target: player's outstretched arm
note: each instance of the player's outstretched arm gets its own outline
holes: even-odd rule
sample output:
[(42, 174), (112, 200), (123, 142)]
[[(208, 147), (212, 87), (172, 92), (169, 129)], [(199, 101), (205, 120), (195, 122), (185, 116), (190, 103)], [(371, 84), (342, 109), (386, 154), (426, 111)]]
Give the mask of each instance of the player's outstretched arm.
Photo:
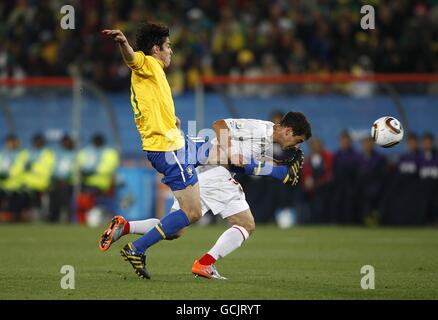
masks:
[(287, 178), (289, 171), (288, 166), (284, 165), (275, 165), (271, 163), (263, 162), (258, 161), (253, 159), (243, 166), (243, 173), (247, 175), (270, 176), (278, 180), (283, 181)]
[(242, 173), (247, 175), (270, 176), (278, 180), (282, 181), (283, 184), (289, 184), (293, 187), (297, 185), (299, 180), (300, 171), (303, 165), (304, 157), (301, 151), (296, 153), (294, 158), (289, 160), (277, 162), (277, 165), (272, 163), (262, 162), (252, 159), (245, 164), (241, 167), (232, 166), (230, 170), (238, 173)]
[(102, 31), (102, 35), (103, 34), (110, 37), (119, 44), (119, 47), (123, 58), (126, 64), (127, 63), (128, 64), (133, 62), (135, 57), (133, 48), (130, 46), (124, 34), (119, 30), (110, 30), (106, 29)]

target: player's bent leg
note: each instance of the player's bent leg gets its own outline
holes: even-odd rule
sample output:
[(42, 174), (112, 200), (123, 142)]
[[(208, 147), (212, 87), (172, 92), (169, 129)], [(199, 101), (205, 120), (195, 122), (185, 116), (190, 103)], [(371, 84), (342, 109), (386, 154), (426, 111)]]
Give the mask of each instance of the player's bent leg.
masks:
[[(157, 225), (160, 221), (159, 219), (155, 218), (148, 218), (150, 219), (133, 221), (128, 221), (128, 232), (126, 233), (144, 235)], [(175, 234), (166, 237), (166, 240), (174, 240), (182, 236), (183, 233), (185, 233), (186, 227)], [(170, 212), (171, 213), (176, 212), (179, 208), (180, 207), (176, 208), (172, 208)]]
[(150, 219), (132, 221), (128, 221), (129, 227), (129, 233), (132, 234), (143, 235), (150, 231), (156, 225), (160, 222), (160, 220), (156, 218), (148, 218)]
[[(128, 223), (130, 226), (129, 230), (131, 230), (127, 233), (134, 234), (138, 234), (143, 235), (150, 231), (153, 228), (160, 222), (160, 220), (156, 218), (151, 218), (149, 219), (137, 221), (129, 221)], [(177, 239), (182, 236), (185, 232), (187, 228), (185, 228), (175, 233), (177, 234), (167, 236), (165, 240), (173, 240)]]
[[(129, 227), (129, 231), (126, 233), (132, 234), (136, 234), (143, 235), (150, 231), (153, 228), (160, 222), (160, 220), (156, 218), (150, 218), (150, 219), (134, 221), (128, 221)], [(185, 228), (173, 235), (167, 236), (165, 240), (174, 240), (182, 236), (187, 228)]]
[(200, 194), (199, 183), (189, 186), (183, 190), (174, 191), (173, 193), (178, 202), (181, 209), (187, 216), (191, 224), (197, 221), (201, 218), (202, 214)]
[(197, 221), (201, 215), (201, 209), (198, 182), (193, 185), (189, 185), (184, 189), (174, 191), (174, 195), (180, 205), (180, 209), (174, 211), (162, 218), (158, 224), (142, 237), (133, 242), (133, 247), (140, 253), (144, 253), (148, 248), (161, 240), (170, 238), (174, 239), (182, 234), (180, 231), (195, 221)]
[[(121, 253), (134, 268), (138, 275), (150, 279), (145, 274), (149, 274), (145, 267), (145, 252), (152, 246), (162, 240), (175, 235), (181, 230), (200, 218), (201, 214), (201, 210), (199, 190), (197, 175), (193, 165), (183, 163), (175, 152), (148, 152), (148, 158), (156, 170), (164, 175), (162, 182), (169, 186), (175, 196), (180, 202), (181, 208), (163, 217), (158, 224), (154, 226), (151, 230), (135, 241), (130, 243), (122, 249)], [(138, 257), (142, 258), (139, 264)], [(123, 252), (129, 250), (130, 254)], [(173, 162), (168, 159), (174, 159)]]
[(250, 210), (246, 208), (246, 210), (230, 216), (226, 219), (233, 226), (225, 231), (218, 239), (214, 246), (202, 257), (198, 260), (196, 260), (192, 266), (192, 273), (196, 275), (211, 279), (224, 279), (224, 277), (220, 276), (214, 264), (218, 260), (228, 255), (232, 252), (239, 248), (255, 229), (255, 224), (254, 219)]
[(174, 191), (175, 196), (180, 202), (181, 207), (186, 209), (189, 213), (188, 215), (181, 209), (175, 211), (163, 217), (157, 225), (140, 238), (124, 247), (121, 252), (122, 256), (132, 265), (138, 276), (145, 278), (150, 279), (150, 275), (146, 268), (145, 257), (145, 253), (148, 248), (160, 241), (169, 237), (172, 237), (184, 228), (188, 226), (193, 222), (198, 220), (201, 213), (200, 205), (199, 188), (198, 184), (194, 183), (181, 190)]
[(146, 220), (129, 221), (125, 220), (122, 216), (116, 216), (112, 218), (110, 223), (99, 239), (99, 246), (100, 250), (105, 251), (109, 249), (112, 244), (118, 240), (123, 236), (127, 234), (139, 234), (143, 235), (153, 228), (154, 226), (160, 222), (160, 220), (155, 218), (145, 219)]
[[(181, 209), (179, 209), (163, 217), (158, 224), (142, 237), (133, 242), (133, 246), (138, 253), (144, 253), (149, 247), (162, 240), (175, 235), (181, 230), (197, 220), (201, 210), (200, 207), (199, 187), (197, 183), (190, 185), (183, 189), (174, 191), (175, 196), (179, 201)], [(187, 210), (187, 213), (183, 210)]]
[(255, 228), (255, 221), (250, 209), (248, 209), (244, 211), (234, 215), (228, 217), (227, 219), (229, 223), (233, 226), (239, 226), (243, 228), (247, 231), (248, 235), (250, 235), (254, 232)]

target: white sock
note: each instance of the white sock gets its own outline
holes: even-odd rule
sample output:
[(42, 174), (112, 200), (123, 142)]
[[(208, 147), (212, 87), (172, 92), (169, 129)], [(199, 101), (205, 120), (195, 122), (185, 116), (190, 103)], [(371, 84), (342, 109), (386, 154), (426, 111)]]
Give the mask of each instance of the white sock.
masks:
[(249, 234), (246, 229), (240, 226), (234, 225), (224, 232), (218, 239), (214, 246), (207, 253), (217, 260), (224, 257), (232, 252), (241, 246), (244, 241), (249, 238)]
[(155, 218), (150, 218), (150, 219), (135, 221), (129, 221), (130, 229), (130, 234), (138, 234), (142, 235), (147, 233), (150, 230), (157, 224), (161, 221), (160, 220)]

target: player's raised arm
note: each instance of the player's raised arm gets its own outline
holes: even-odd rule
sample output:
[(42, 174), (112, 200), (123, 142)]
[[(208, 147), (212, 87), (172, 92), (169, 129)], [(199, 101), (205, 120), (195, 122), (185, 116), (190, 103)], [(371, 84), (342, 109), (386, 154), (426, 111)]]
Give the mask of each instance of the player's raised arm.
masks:
[(228, 169), (236, 173), (241, 173), (247, 175), (265, 176), (269, 176), (281, 181), (284, 184), (288, 184), (294, 187), (298, 184), (301, 169), (302, 169), (304, 161), (304, 156), (301, 150), (297, 149), (293, 156), (289, 159), (277, 161), (271, 163), (258, 161), (254, 159), (251, 159), (245, 164), (241, 167), (232, 166)]
[(102, 35), (103, 34), (110, 37), (119, 44), (119, 47), (123, 58), (126, 64), (130, 64), (134, 62), (135, 57), (133, 48), (130, 46), (124, 34), (119, 30), (110, 30), (106, 29), (102, 31)]

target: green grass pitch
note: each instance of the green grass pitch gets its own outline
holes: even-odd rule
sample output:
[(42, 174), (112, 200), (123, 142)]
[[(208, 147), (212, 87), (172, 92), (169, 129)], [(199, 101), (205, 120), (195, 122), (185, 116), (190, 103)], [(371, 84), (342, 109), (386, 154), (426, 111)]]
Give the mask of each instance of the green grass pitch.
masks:
[[(0, 225), (0, 299), (438, 299), (438, 230), (433, 228), (415, 229), (392, 228), (314, 227), (299, 227), (283, 230), (273, 226), (258, 226), (253, 236), (240, 249), (217, 263), (218, 271), (229, 279), (225, 281), (216, 281), (193, 277), (190, 271), (193, 261), (208, 250), (227, 226), (223, 225), (204, 227), (194, 226), (179, 240), (163, 241), (151, 249), (148, 255), (148, 266), (152, 276), (151, 280), (138, 279), (131, 266), (119, 256), (119, 249), (129, 240), (133, 240), (137, 236), (130, 235), (117, 242), (106, 253), (98, 251), (97, 240), (103, 228), (95, 229), (77, 226), (36, 224), (32, 225), (10, 225)], [(362, 275), (359, 271), (363, 265), (372, 265), (375, 270), (375, 290), (362, 290), (360, 284)], [(75, 290), (63, 290), (60, 285), (63, 276), (60, 272), (62, 265), (72, 265), (75, 270)]]

